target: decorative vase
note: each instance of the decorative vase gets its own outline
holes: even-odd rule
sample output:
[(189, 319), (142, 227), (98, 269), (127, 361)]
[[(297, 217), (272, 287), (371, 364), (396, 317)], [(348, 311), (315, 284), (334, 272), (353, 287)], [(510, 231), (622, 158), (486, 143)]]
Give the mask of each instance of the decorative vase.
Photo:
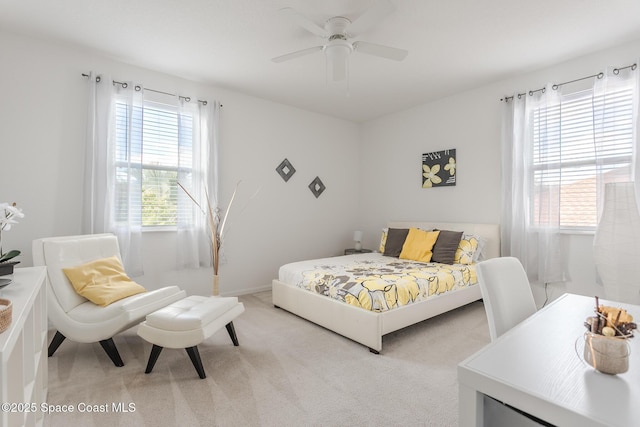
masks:
[(623, 338), (603, 336), (591, 333), (587, 333), (585, 337), (584, 356), (584, 360), (595, 369), (603, 373), (613, 375), (627, 372), (629, 367), (629, 360), (630, 348), (627, 340)]
[(219, 276), (218, 274), (214, 274), (213, 277), (213, 296), (219, 296)]
[(606, 184), (603, 212), (594, 237), (594, 255), (595, 265), (603, 286), (606, 298), (620, 302), (636, 304), (640, 304), (640, 239), (640, 215), (636, 202), (635, 191), (633, 182)]

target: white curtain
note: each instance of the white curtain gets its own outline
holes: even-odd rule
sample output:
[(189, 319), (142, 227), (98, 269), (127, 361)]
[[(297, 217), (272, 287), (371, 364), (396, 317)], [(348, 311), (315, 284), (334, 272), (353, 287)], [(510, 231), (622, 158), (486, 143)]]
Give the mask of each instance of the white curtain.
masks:
[[(144, 93), (142, 85), (130, 83), (114, 83), (108, 76), (97, 76), (92, 73), (89, 77), (89, 107), (83, 212), (83, 233), (88, 234), (111, 232), (117, 236), (124, 265), (128, 273), (135, 276), (144, 274), (142, 262), (142, 188)], [(217, 161), (218, 119), (220, 106), (218, 102), (187, 101), (181, 97), (175, 97), (171, 102), (177, 106), (178, 144), (178, 180), (198, 202), (200, 209), (183, 190), (177, 189), (178, 204), (176, 225), (177, 231), (177, 268), (211, 267), (212, 259), (206, 210), (210, 204), (214, 210), (217, 206)]]
[[(563, 108), (562, 86), (555, 91), (549, 84), (544, 90), (530, 94), (516, 95), (512, 101), (505, 104), (503, 134), (503, 203), (501, 232), (502, 256), (515, 256), (521, 260), (531, 280), (548, 283), (568, 280), (563, 237), (560, 233), (560, 185), (563, 181), (562, 172), (555, 164), (561, 160), (563, 132), (562, 123), (563, 115), (574, 113)], [(629, 122), (620, 120), (621, 88), (633, 88), (633, 162), (628, 179), (640, 175), (640, 162), (637, 155), (639, 74), (633, 66), (620, 70), (608, 69), (601, 78), (594, 78), (591, 90), (591, 105), (588, 111), (592, 111), (592, 132), (582, 137), (592, 138), (592, 154), (595, 159), (596, 195), (598, 219), (602, 210), (605, 179), (612, 180), (606, 173), (620, 166), (611, 164), (611, 158), (617, 154), (612, 151), (611, 137), (616, 131), (629, 126)], [(635, 190), (640, 201), (640, 185), (636, 185)], [(534, 136), (538, 146), (534, 150)]]
[[(604, 142), (612, 130), (628, 124), (624, 123), (616, 123), (612, 114), (618, 106), (621, 90), (631, 87), (632, 91), (633, 125), (633, 160), (630, 173), (632, 181), (636, 181), (640, 174), (640, 164), (637, 147), (640, 124), (638, 120), (638, 110), (640, 93), (640, 74), (635, 66), (619, 70), (610, 67), (603, 73), (603, 77), (594, 81), (594, 101), (594, 141), (596, 156), (602, 152), (605, 146)], [(607, 171), (598, 164), (597, 187), (598, 219), (602, 211), (604, 198), (605, 181), (602, 174)], [(636, 202), (640, 204), (640, 185), (635, 185)]]
[(211, 242), (209, 236), (209, 230), (207, 209), (211, 208), (216, 210), (218, 205), (217, 196), (218, 168), (217, 164), (218, 128), (217, 124), (219, 116), (220, 106), (219, 102), (204, 102), (190, 103), (180, 98), (178, 113), (180, 130), (185, 126), (192, 126), (193, 141), (183, 141), (184, 133), (180, 131), (180, 148), (192, 143), (193, 148), (190, 156), (180, 156), (180, 165), (192, 169), (191, 173), (178, 172), (178, 180), (198, 202), (199, 208), (184, 191), (180, 190), (178, 194), (177, 249), (178, 268), (212, 267)]
[[(114, 83), (108, 76), (97, 76), (92, 72), (89, 77), (89, 110), (83, 212), (83, 233), (88, 234), (111, 232), (117, 236), (124, 267), (130, 275), (138, 276), (143, 274), (141, 250), (142, 227), (141, 214), (141, 173), (139, 166), (142, 151), (142, 135), (139, 125), (142, 121), (143, 109), (143, 93), (142, 86), (129, 83), (123, 84)], [(126, 108), (126, 123), (119, 124), (121, 132), (125, 132), (127, 148), (121, 158), (116, 158), (116, 112), (115, 108), (119, 103), (119, 108)], [(120, 208), (117, 213), (114, 208), (115, 196), (120, 198)]]
[(633, 132), (634, 150), (632, 168), (632, 175), (635, 186), (635, 193), (637, 206), (640, 210), (640, 151), (637, 146), (640, 142), (640, 71), (638, 71), (636, 62), (630, 71), (629, 78), (633, 88)]
[(105, 159), (107, 159), (108, 147), (107, 141), (109, 133), (109, 124), (112, 100), (112, 83), (99, 83), (103, 81), (108, 82), (109, 78), (91, 73), (88, 78), (89, 86), (87, 127), (85, 159), (82, 228), (82, 233), (89, 234), (105, 232), (109, 229), (107, 220), (105, 216), (107, 200), (106, 192), (103, 188), (107, 178), (107, 171)]
[[(548, 283), (566, 281), (566, 264), (562, 238), (560, 234), (560, 220), (559, 213), (560, 195), (552, 177), (555, 172), (540, 166), (540, 158), (534, 160), (534, 126), (537, 133), (538, 140), (543, 142), (537, 154), (539, 157), (558, 152), (559, 137), (561, 94), (549, 85), (544, 89), (531, 94), (517, 95), (509, 102), (505, 103), (503, 134), (502, 179), (503, 207), (501, 225), (501, 256), (513, 256), (519, 258), (528, 274), (530, 280)], [(534, 118), (534, 111), (544, 112)], [(534, 180), (534, 165), (538, 169)]]

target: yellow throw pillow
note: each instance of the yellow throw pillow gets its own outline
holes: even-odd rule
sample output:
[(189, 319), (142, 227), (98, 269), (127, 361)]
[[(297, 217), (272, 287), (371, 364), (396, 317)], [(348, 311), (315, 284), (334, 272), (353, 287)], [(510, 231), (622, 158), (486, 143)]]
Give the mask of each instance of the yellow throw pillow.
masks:
[(126, 274), (120, 261), (116, 255), (108, 258), (100, 259), (74, 267), (64, 268), (63, 271), (73, 286), (76, 292), (95, 304), (102, 306), (106, 306), (116, 301), (139, 293), (146, 292), (145, 288), (131, 280)]
[(430, 262), (432, 255), (432, 250), (439, 235), (439, 231), (426, 231), (415, 228), (410, 228), (399, 258), (424, 262)]

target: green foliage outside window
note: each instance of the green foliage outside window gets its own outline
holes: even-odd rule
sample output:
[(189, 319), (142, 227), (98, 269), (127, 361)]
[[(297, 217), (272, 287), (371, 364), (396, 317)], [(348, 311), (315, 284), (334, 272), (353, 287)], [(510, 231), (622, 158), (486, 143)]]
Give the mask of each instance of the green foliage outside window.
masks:
[(176, 225), (177, 217), (177, 171), (166, 171), (150, 169), (143, 169), (142, 196), (142, 226), (159, 226)]

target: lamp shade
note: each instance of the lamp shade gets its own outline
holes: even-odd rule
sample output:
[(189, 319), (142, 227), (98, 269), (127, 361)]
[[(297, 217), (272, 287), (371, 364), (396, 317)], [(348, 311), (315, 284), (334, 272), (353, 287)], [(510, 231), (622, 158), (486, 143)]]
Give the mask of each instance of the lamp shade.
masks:
[(362, 249), (362, 244), (361, 244), (363, 236), (363, 235), (362, 231), (354, 231), (353, 238), (353, 239), (355, 242), (355, 249), (359, 251)]
[(596, 268), (602, 282), (606, 298), (620, 302), (636, 304), (640, 304), (640, 214), (637, 207), (633, 181), (623, 183), (610, 183), (605, 185), (605, 196), (602, 215), (594, 239), (594, 256)]

